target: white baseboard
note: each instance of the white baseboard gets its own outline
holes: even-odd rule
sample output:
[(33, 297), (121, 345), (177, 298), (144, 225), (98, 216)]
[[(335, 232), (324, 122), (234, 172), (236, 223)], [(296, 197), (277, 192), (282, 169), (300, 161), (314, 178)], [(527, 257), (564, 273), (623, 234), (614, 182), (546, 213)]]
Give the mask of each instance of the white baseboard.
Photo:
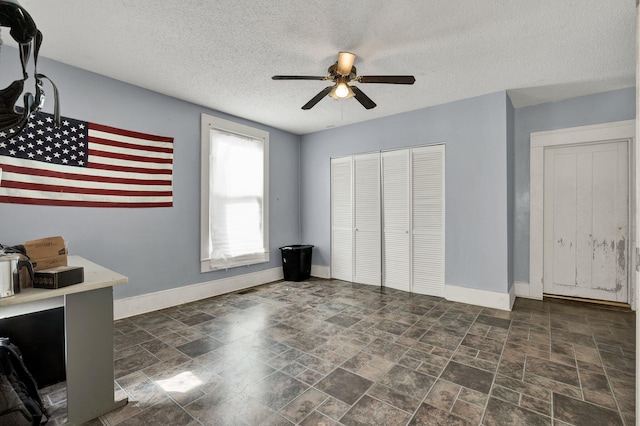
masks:
[(515, 281), (514, 280), (515, 294), (518, 297), (540, 300), (542, 299), (541, 295), (534, 294), (532, 293), (536, 293), (531, 289), (529, 282)]
[(514, 287), (513, 285), (508, 293), (502, 293), (490, 291), (450, 285), (445, 285), (445, 297), (447, 300), (481, 306), (490, 308), (511, 311), (516, 296)]
[(515, 283), (513, 283), (509, 290), (509, 311), (511, 311), (515, 302), (517, 295), (516, 297)]
[(125, 318), (203, 299), (283, 279), (283, 268), (270, 269), (186, 286), (120, 299), (114, 300), (114, 320)]
[(311, 265), (311, 276), (320, 278), (331, 279), (330, 268), (329, 266), (317, 265)]

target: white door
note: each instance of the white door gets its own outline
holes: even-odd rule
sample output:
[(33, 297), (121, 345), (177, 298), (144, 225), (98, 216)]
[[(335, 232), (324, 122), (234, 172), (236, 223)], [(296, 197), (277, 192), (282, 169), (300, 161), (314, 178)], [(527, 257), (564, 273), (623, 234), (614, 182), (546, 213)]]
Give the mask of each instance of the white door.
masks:
[(352, 281), (353, 275), (353, 238), (352, 167), (352, 157), (347, 157), (331, 159), (331, 277), (347, 281)]
[(627, 302), (628, 282), (629, 200), (628, 145), (626, 141), (545, 148), (544, 156), (544, 293), (612, 301)]
[(382, 153), (383, 223), (383, 266), (384, 286), (409, 292), (411, 288), (410, 215), (410, 149), (404, 149)]
[(357, 155), (353, 157), (354, 181), (354, 267), (353, 282), (381, 286), (381, 232), (380, 167), (380, 153)]
[(406, 291), (435, 296), (444, 296), (444, 240), (445, 236), (444, 195), (444, 145), (429, 146), (382, 153), (383, 199), (384, 286)]
[(445, 182), (445, 145), (436, 145), (411, 149), (412, 188), (411, 210), (412, 264), (412, 292), (435, 296), (444, 297), (445, 293)]

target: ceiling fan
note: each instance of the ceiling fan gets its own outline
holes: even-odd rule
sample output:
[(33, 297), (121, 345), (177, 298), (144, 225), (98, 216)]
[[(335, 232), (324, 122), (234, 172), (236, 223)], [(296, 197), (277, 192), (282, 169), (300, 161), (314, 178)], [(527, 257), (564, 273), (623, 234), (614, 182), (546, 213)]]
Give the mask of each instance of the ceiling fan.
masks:
[(325, 88), (302, 107), (303, 111), (310, 109), (314, 106), (323, 98), (328, 95), (336, 99), (347, 99), (354, 97), (367, 109), (375, 108), (376, 104), (356, 86), (351, 85), (348, 83), (373, 83), (396, 84), (414, 84), (415, 80), (414, 76), (404, 75), (362, 76), (357, 76), (356, 69), (353, 65), (355, 58), (354, 53), (344, 52), (339, 52), (337, 62), (328, 68), (328, 75), (324, 76), (295, 76), (277, 75), (272, 77), (273, 80), (323, 80), (332, 81), (334, 84)]

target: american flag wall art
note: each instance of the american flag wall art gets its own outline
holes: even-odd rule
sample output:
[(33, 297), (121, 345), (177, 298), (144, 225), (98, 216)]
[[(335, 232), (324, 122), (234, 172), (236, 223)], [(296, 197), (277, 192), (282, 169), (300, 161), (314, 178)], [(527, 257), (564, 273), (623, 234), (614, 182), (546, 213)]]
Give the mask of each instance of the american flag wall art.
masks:
[(12, 129), (0, 133), (0, 166), (2, 173), (0, 184), (0, 202), (25, 204), (92, 207), (172, 207), (172, 195), (173, 138), (134, 132), (64, 117), (60, 128), (55, 128), (52, 115), (39, 112), (32, 116), (26, 128), (19, 133)]

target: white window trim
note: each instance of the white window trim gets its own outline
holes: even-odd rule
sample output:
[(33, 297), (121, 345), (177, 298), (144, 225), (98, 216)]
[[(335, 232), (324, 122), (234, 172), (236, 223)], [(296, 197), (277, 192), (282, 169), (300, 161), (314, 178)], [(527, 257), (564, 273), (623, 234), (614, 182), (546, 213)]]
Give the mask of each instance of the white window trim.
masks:
[[(200, 240), (201, 244), (200, 257), (201, 272), (207, 272), (235, 267), (269, 262), (270, 257), (269, 240), (269, 133), (260, 129), (202, 113), (201, 118), (201, 219)], [(264, 255), (247, 255), (235, 257), (226, 261), (224, 265), (214, 265), (209, 257), (208, 244), (210, 224), (209, 215), (209, 171), (210, 129), (216, 129), (226, 132), (264, 140), (264, 174), (263, 225), (263, 234), (265, 250)]]

